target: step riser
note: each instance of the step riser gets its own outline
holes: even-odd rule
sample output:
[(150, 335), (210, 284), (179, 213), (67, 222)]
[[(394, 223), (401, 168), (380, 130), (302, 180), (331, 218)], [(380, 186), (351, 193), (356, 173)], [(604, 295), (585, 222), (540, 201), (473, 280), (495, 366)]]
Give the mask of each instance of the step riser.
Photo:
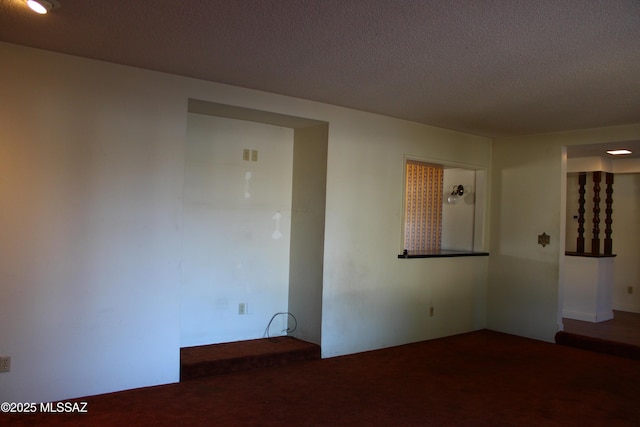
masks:
[(631, 344), (619, 343), (602, 339), (589, 337), (566, 332), (558, 332), (555, 337), (555, 342), (557, 344), (599, 352), (632, 359), (636, 360), (640, 360), (640, 347)]
[[(219, 344), (181, 349), (181, 359), (180, 380), (184, 381), (208, 376), (225, 374), (235, 372), (282, 366), (309, 360), (317, 360), (321, 358), (320, 346), (296, 340), (294, 346), (299, 348), (284, 349), (276, 344), (259, 340), (253, 340), (246, 342), (239, 343)], [(292, 347), (292, 340), (284, 345)], [(234, 354), (236, 347), (238, 354)]]

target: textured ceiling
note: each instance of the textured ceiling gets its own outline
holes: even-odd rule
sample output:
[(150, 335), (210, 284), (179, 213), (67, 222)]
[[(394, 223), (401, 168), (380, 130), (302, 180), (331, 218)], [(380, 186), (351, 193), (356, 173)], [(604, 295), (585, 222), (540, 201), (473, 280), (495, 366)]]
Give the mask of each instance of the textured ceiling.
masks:
[(142, 1), (120, 0), (60, 0), (62, 7), (43, 17), (30, 13), (23, 0), (0, 0), (0, 40), (81, 56), (344, 106), (490, 137), (601, 127), (640, 122), (640, 0), (167, 0)]

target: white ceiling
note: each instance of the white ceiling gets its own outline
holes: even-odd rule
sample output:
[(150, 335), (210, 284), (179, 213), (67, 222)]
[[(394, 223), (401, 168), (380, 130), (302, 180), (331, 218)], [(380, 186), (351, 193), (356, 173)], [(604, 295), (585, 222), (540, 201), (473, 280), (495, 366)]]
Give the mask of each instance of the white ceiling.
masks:
[(29, 12), (23, 0), (0, 0), (0, 40), (147, 69), (192, 77), (338, 105), (485, 136), (494, 137), (640, 123), (640, 0), (225, 0), (60, 0), (61, 7), (44, 17)]

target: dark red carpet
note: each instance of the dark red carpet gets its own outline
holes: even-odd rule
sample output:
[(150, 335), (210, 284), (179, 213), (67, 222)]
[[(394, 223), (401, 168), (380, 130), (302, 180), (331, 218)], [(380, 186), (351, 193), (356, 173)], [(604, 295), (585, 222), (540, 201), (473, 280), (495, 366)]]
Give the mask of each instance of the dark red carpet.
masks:
[(187, 426), (640, 426), (640, 361), (517, 337), (485, 330), (451, 337), (336, 358), (301, 362), (286, 366), (213, 376), (175, 384), (127, 391), (79, 399), (88, 402), (88, 414), (49, 414), (1, 415), (0, 424), (4, 425)]
[(640, 361), (640, 346), (624, 343), (616, 342), (609, 340), (561, 331), (556, 334), (555, 341), (558, 344), (599, 352), (632, 359)]
[(219, 374), (287, 365), (293, 363), (306, 360), (317, 360), (321, 358), (321, 351), (320, 346), (283, 335), (284, 337), (268, 338), (182, 348), (180, 352), (180, 377), (181, 381)]

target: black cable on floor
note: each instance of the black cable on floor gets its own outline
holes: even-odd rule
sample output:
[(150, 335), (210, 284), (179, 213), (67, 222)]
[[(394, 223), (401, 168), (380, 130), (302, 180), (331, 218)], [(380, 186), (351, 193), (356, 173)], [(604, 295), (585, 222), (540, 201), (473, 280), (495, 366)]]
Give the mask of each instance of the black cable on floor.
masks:
[(292, 313), (288, 312), (278, 312), (273, 315), (268, 324), (264, 332), (264, 336), (274, 342), (281, 341), (277, 338), (273, 338), (269, 335), (269, 331), (272, 323), (277, 316), (281, 315), (285, 315), (292, 318), (294, 322), (293, 328), (287, 327), (280, 332), (286, 332), (284, 333), (289, 334), (295, 331), (297, 327), (297, 319)]

